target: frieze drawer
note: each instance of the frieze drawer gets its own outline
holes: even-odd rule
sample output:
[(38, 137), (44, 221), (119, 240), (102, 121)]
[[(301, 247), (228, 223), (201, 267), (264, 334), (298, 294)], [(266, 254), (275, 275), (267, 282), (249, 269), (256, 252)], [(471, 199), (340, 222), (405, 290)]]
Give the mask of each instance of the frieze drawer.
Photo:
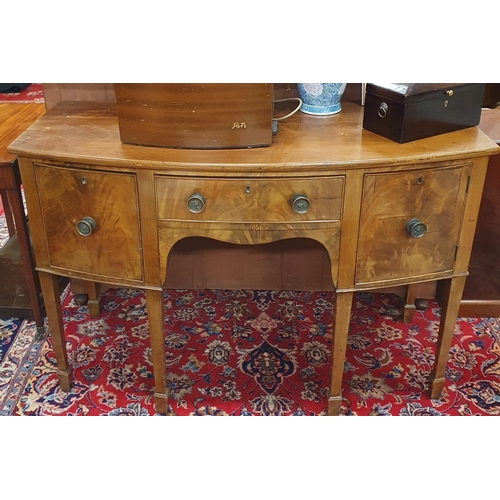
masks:
[(156, 190), (158, 218), (170, 220), (221, 221), (234, 222), (289, 222), (332, 221), (341, 219), (344, 176), (309, 178), (305, 179), (295, 178), (265, 179), (185, 178), (162, 176), (156, 176)]

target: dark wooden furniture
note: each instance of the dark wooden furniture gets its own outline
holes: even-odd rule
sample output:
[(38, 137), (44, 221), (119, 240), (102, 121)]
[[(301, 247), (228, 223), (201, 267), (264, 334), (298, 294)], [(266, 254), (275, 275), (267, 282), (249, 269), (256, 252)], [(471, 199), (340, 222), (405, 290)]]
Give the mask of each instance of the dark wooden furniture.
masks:
[(364, 128), (400, 143), (404, 143), (440, 134), (475, 126), (479, 124), (485, 87), (485, 83), (387, 83), (383, 84), (367, 83), (366, 90), (365, 108), (363, 124)]
[[(467, 280), (459, 311), (460, 317), (500, 317), (500, 155), (495, 155), (490, 157), (476, 231), (469, 269), (470, 274)], [(483, 109), (479, 128), (498, 144), (500, 145), (500, 109)]]
[(0, 316), (5, 317), (20, 316), (34, 321), (39, 329), (43, 328), (44, 315), (38, 276), (35, 271), (34, 262), (21, 192), (21, 181), (16, 156), (7, 151), (7, 146), (19, 135), (23, 132), (45, 112), (45, 105), (36, 103), (30, 104), (5, 103), (0, 105), (0, 191), (10, 238), (0, 250)]
[[(444, 292), (435, 363), (430, 376), (429, 388), (432, 398), (439, 398), (445, 383), (445, 369), (466, 276), (489, 154), (498, 153), (497, 145), (476, 127), (401, 145), (362, 129), (362, 107), (346, 102), (340, 114), (321, 118), (298, 113), (283, 122), (271, 147), (240, 150), (185, 150), (123, 145), (120, 140), (115, 107), (108, 104), (57, 105), (11, 145), (10, 152), (18, 154), (32, 226), (34, 247), (57, 363), (57, 372), (61, 389), (70, 390), (71, 371), (66, 352), (57, 275), (84, 279), (92, 291), (94, 282), (145, 288), (155, 381), (154, 395), (157, 412), (167, 413), (166, 366), (163, 321), (163, 287), (168, 286), (172, 249), (186, 239), (215, 240), (234, 246), (257, 247), (285, 240), (312, 239), (326, 249), (331, 280), (336, 290), (333, 327), (332, 373), (328, 407), (329, 415), (339, 414), (342, 399), (341, 387), (353, 292), (442, 280)], [(248, 287), (244, 275), (237, 288)]]

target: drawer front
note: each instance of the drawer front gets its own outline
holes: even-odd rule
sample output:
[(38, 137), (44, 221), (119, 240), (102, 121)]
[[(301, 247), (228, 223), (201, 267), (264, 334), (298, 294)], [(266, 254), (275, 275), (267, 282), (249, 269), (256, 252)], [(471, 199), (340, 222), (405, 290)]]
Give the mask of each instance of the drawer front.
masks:
[(356, 283), (358, 284), (421, 276), (452, 270), (464, 207), (469, 165), (445, 168), (374, 174), (366, 174), (364, 181), (356, 269)]
[[(142, 280), (141, 247), (137, 191), (135, 176), (131, 174), (115, 173), (107, 173), (42, 165), (36, 165), (36, 174), (41, 208), (51, 265), (68, 270), (116, 278), (135, 280)], [(89, 218), (95, 222), (94, 228)]]
[(324, 221), (340, 220), (344, 181), (343, 177), (296, 179), (289, 178), (271, 179), (248, 179), (180, 178), (157, 176), (156, 181), (158, 219), (200, 221), (255, 222), (285, 222)]

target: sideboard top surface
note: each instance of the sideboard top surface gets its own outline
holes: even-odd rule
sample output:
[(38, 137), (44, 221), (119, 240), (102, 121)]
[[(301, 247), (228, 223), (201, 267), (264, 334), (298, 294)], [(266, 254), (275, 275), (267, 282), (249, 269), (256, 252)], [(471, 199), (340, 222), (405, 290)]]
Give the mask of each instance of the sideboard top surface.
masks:
[(93, 164), (169, 170), (189, 165), (189, 172), (206, 171), (207, 167), (217, 167), (221, 170), (236, 171), (252, 167), (253, 172), (286, 171), (287, 167), (306, 171), (329, 172), (346, 168), (443, 161), (447, 159), (468, 158), (498, 153), (500, 149), (492, 140), (477, 127), (473, 127), (404, 144), (396, 143), (362, 128), (363, 106), (346, 101), (340, 114), (328, 116), (310, 116), (300, 112), (279, 123), (279, 129), (271, 146), (245, 149), (201, 150), (148, 147), (123, 144), (120, 140), (116, 107), (111, 103), (65, 102), (51, 109), (10, 145), (9, 152), (22, 156), (88, 164)]
[(23, 132), (45, 112), (45, 107), (43, 103), (0, 103), (0, 163), (12, 163), (15, 159), (15, 155), (7, 151), (9, 144), (18, 136)]

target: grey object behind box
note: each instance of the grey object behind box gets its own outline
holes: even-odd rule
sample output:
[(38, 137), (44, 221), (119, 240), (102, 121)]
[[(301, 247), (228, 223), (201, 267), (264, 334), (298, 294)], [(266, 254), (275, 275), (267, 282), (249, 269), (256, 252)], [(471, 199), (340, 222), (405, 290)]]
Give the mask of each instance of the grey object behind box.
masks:
[(437, 84), (407, 83), (393, 83), (383, 84), (367, 83), (366, 88), (366, 93), (363, 123), (363, 128), (399, 143), (403, 143), (475, 126), (479, 124), (485, 88), (485, 84), (470, 83), (466, 84), (452, 83)]

